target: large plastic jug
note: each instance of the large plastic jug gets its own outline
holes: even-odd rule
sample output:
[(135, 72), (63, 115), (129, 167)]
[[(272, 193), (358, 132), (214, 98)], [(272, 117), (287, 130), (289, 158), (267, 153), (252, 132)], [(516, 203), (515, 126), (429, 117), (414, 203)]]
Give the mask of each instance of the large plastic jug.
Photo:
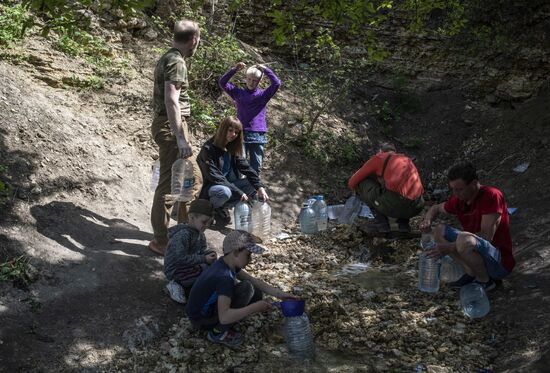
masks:
[(311, 206), (310, 208), (308, 201), (304, 202), (299, 216), (300, 228), (303, 234), (314, 234), (318, 232), (317, 220), (315, 212)]
[(152, 165), (151, 168), (151, 182), (150, 187), (151, 191), (155, 191), (157, 187), (159, 181), (160, 175), (160, 160), (157, 159)]
[(315, 201), (312, 206), (315, 212), (317, 220), (318, 231), (322, 231), (327, 229), (328, 225), (328, 211), (327, 206), (322, 195), (317, 195), (319, 196), (315, 196)]
[(424, 292), (434, 293), (439, 290), (440, 282), (440, 270), (441, 260), (434, 258), (428, 258), (425, 251), (432, 248), (436, 245), (433, 235), (430, 233), (423, 233), (421, 237), (421, 247), (423, 248), (424, 252), (420, 254), (419, 259), (418, 286), (419, 289)]
[(453, 260), (453, 258), (447, 255), (441, 259), (440, 280), (447, 283), (456, 281), (460, 278), (465, 274), (463, 267), (460, 264)]
[(340, 214), (338, 222), (341, 224), (353, 224), (359, 213), (361, 209), (361, 200), (357, 196), (353, 195), (348, 198), (345, 204), (343, 209)]
[(236, 204), (234, 210), (234, 214), (235, 230), (243, 230), (252, 233), (252, 210), (248, 202), (241, 201)]
[(474, 282), (463, 286), (460, 289), (460, 300), (462, 308), (464, 314), (471, 318), (478, 318), (483, 317), (489, 313), (490, 309), (490, 303), (488, 298), (484, 289), (480, 284)]
[(312, 334), (310, 328), (309, 319), (305, 313), (300, 316), (290, 317), (285, 317), (283, 329), (283, 333), (290, 353), (295, 356), (302, 359), (313, 359), (315, 354), (315, 347)]
[(271, 208), (267, 202), (263, 202), (255, 201), (252, 208), (252, 233), (259, 237), (263, 240), (267, 239), (270, 235), (271, 231)]
[(191, 201), (193, 198), (193, 189), (195, 181), (192, 162), (188, 159), (179, 158), (173, 163), (172, 167), (171, 190), (171, 195), (178, 201)]

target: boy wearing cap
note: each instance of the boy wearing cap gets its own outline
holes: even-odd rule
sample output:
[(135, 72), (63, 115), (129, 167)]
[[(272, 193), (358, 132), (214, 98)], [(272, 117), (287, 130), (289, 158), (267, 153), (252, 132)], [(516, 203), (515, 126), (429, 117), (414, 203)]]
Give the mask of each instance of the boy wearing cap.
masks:
[(214, 209), (210, 201), (202, 199), (196, 199), (190, 205), (188, 216), (189, 220), (187, 224), (179, 224), (173, 227), (169, 231), (169, 241), (167, 245), (164, 261), (164, 272), (169, 282), (165, 287), (172, 300), (181, 303), (186, 303), (185, 288), (189, 293), (189, 290), (202, 271), (216, 260), (217, 256), (215, 251), (207, 249), (206, 238), (204, 232), (211, 223)]
[(267, 311), (272, 308), (271, 303), (262, 300), (262, 292), (281, 299), (297, 298), (293, 295), (286, 293), (260, 280), (253, 277), (244, 270), (250, 261), (252, 253), (257, 254), (264, 252), (264, 248), (256, 244), (255, 237), (245, 231), (237, 230), (229, 233), (225, 238), (223, 244), (223, 251), (224, 255), (202, 273), (191, 290), (186, 309), (187, 314), (191, 322), (195, 327), (208, 330), (207, 337), (211, 342), (223, 344), (234, 348), (239, 346), (243, 341), (243, 335), (231, 329), (231, 325), (254, 313)]

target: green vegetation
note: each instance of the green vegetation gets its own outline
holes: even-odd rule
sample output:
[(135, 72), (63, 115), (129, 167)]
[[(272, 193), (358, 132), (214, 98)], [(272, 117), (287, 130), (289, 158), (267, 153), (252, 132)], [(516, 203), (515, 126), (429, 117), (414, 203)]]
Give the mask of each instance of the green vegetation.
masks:
[(28, 260), (25, 256), (19, 256), (12, 259), (2, 263), (0, 263), (0, 283), (4, 282), (13, 281), (21, 281), (24, 283), (28, 283), (28, 271), (29, 267)]
[(69, 86), (80, 88), (88, 88), (96, 90), (100, 90), (104, 88), (104, 79), (100, 77), (94, 75), (83, 78), (78, 76), (74, 75), (67, 78), (63, 78), (63, 83)]
[(30, 20), (31, 19), (26, 9), (20, 4), (15, 4), (8, 0), (5, 4), (0, 4), (0, 47), (9, 46), (24, 37)]

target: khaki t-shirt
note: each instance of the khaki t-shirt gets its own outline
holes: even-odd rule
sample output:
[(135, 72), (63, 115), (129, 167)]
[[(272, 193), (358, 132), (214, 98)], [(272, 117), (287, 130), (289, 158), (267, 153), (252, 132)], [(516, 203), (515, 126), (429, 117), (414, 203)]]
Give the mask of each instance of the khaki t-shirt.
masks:
[(166, 81), (178, 82), (182, 83), (179, 100), (181, 115), (186, 117), (190, 115), (190, 100), (188, 92), (188, 78), (186, 65), (183, 57), (179, 50), (175, 48), (171, 48), (161, 57), (157, 63), (154, 74), (154, 82), (153, 105), (155, 116), (167, 116), (165, 104), (164, 85)]

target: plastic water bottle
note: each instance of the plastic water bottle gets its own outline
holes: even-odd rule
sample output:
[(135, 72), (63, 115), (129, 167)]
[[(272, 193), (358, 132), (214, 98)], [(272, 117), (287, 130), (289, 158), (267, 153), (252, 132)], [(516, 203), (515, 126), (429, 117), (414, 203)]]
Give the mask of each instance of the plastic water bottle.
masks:
[(308, 202), (304, 202), (299, 216), (300, 228), (303, 234), (314, 234), (318, 232), (317, 220), (315, 212)]
[(316, 214), (318, 231), (322, 231), (327, 229), (328, 225), (328, 211), (327, 206), (322, 195), (317, 195), (319, 196), (315, 196), (316, 200), (312, 206)]
[(313, 359), (315, 355), (315, 347), (310, 327), (309, 320), (305, 313), (300, 316), (292, 317), (285, 317), (283, 329), (283, 334), (287, 344), (290, 353), (295, 356), (302, 359)]
[(471, 318), (479, 318), (483, 317), (489, 313), (490, 309), (490, 303), (485, 291), (481, 285), (477, 283), (473, 282), (464, 286), (460, 288), (460, 300), (462, 308), (464, 314)]
[(265, 239), (269, 237), (271, 232), (271, 208), (267, 202), (254, 202), (252, 209), (252, 233), (262, 239)]
[(353, 224), (359, 213), (361, 209), (361, 200), (356, 196), (352, 195), (352, 196), (348, 198), (340, 215), (338, 222), (341, 224)]
[(177, 201), (191, 201), (193, 198), (193, 189), (195, 181), (192, 162), (188, 159), (178, 158), (172, 166), (171, 191), (171, 195), (175, 197)]
[(447, 283), (457, 281), (465, 273), (463, 268), (460, 264), (453, 260), (453, 258), (447, 255), (441, 259), (440, 280)]
[(234, 214), (235, 230), (243, 230), (252, 233), (252, 210), (250, 206), (247, 202), (241, 201), (237, 203), (234, 209)]
[(441, 263), (439, 259), (433, 258), (428, 258), (425, 251), (432, 248), (436, 245), (433, 235), (430, 233), (423, 233), (421, 239), (421, 245), (424, 251), (424, 252), (420, 254), (419, 261), (418, 284), (419, 289), (424, 292), (434, 293), (439, 290), (440, 280), (440, 267)]
[(152, 191), (155, 191), (159, 181), (160, 175), (160, 160), (157, 159), (152, 165), (151, 168), (151, 182), (150, 187)]

